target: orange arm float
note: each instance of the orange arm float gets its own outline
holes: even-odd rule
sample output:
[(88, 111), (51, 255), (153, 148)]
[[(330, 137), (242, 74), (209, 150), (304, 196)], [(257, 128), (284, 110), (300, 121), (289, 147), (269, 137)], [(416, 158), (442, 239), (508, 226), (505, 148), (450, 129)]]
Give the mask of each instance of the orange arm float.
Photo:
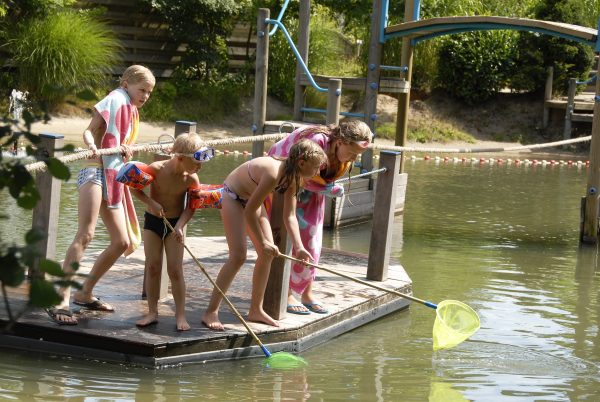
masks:
[(138, 189), (142, 189), (150, 184), (154, 180), (153, 173), (149, 166), (143, 162), (131, 161), (123, 165), (117, 174), (116, 180), (130, 187)]
[(220, 209), (223, 195), (223, 185), (205, 184), (200, 184), (200, 187), (189, 189), (187, 194), (188, 198), (188, 208), (194, 209), (211, 208), (215, 208)]

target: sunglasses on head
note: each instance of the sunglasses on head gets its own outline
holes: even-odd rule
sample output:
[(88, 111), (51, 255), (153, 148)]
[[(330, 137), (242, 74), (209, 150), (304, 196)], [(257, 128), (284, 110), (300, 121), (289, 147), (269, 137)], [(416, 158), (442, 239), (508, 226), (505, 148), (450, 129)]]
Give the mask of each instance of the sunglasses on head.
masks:
[(215, 156), (215, 149), (213, 148), (203, 147), (196, 151), (192, 154), (183, 154), (186, 156), (191, 157), (195, 160), (201, 163), (207, 162)]

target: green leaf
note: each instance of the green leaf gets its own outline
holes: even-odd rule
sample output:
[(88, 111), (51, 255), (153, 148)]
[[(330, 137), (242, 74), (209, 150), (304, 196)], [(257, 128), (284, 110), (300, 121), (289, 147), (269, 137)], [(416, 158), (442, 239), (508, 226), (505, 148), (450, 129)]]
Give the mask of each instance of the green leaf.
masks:
[(34, 244), (44, 239), (46, 236), (43, 231), (40, 230), (35, 228), (32, 228), (27, 232), (25, 236), (25, 240), (27, 244)]
[(62, 301), (62, 299), (58, 294), (55, 289), (52, 283), (42, 279), (34, 279), (31, 284), (30, 288), (29, 297), (29, 303), (34, 306), (43, 308), (44, 307), (48, 307), (56, 305)]
[(46, 259), (44, 259), (40, 261), (40, 268), (42, 271), (47, 273), (53, 276), (60, 277), (64, 277), (65, 275), (60, 264), (54, 261)]
[(62, 180), (68, 180), (70, 177), (70, 172), (68, 167), (61, 161), (54, 157), (50, 157), (46, 162), (50, 173), (55, 177)]
[(21, 194), (17, 197), (17, 203), (21, 208), (28, 209), (33, 209), (36, 205), (40, 197), (39, 193), (33, 181), (31, 181), (24, 186), (21, 190)]
[(10, 248), (9, 253), (0, 257), (0, 282), (5, 285), (11, 287), (17, 287), (21, 285), (25, 279), (25, 270), (24, 266), (20, 262), (15, 254), (16, 248)]

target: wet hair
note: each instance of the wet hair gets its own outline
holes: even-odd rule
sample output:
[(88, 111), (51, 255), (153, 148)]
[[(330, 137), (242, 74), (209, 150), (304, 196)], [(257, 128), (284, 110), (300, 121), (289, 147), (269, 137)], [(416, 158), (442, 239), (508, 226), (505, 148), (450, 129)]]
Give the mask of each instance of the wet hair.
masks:
[(122, 86), (125, 81), (129, 84), (136, 84), (140, 82), (148, 82), (155, 86), (156, 80), (152, 72), (146, 67), (139, 65), (132, 65), (125, 70), (120, 79), (120, 85)]
[(203, 146), (204, 144), (200, 137), (197, 133), (190, 133), (186, 134), (182, 134), (176, 137), (175, 141), (171, 150), (171, 153), (176, 154), (192, 154)]
[(291, 147), (287, 158), (284, 163), (284, 172), (275, 189), (278, 193), (284, 193), (294, 181), (295, 185), (295, 194), (299, 193), (301, 179), (299, 169), (299, 161), (303, 160), (309, 162), (315, 162), (321, 165), (325, 164), (327, 161), (327, 157), (323, 149), (315, 142), (308, 139), (302, 139), (296, 143)]
[(338, 125), (329, 125), (328, 127), (330, 142), (340, 139), (345, 143), (364, 141), (372, 142), (373, 135), (368, 125), (362, 121), (358, 120), (341, 121)]

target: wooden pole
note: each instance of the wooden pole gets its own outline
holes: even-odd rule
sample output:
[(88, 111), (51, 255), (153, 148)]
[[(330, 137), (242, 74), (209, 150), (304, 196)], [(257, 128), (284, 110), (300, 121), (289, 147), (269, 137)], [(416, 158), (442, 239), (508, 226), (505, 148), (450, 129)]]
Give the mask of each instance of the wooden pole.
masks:
[[(263, 310), (274, 319), (278, 320), (282, 318), (286, 312), (289, 284), (291, 264), (289, 260), (280, 258), (275, 258), (272, 262), (263, 304)], [(288, 249), (287, 234), (283, 218), (283, 195), (274, 191), (270, 220), (274, 241), (281, 253), (290, 254)]]
[(381, 151), (380, 156), (380, 168), (386, 168), (386, 171), (378, 175), (375, 193), (375, 201), (373, 209), (373, 217), (367, 273), (367, 278), (371, 280), (384, 281), (387, 279), (387, 273), (390, 257), (392, 238), (392, 229), (395, 215), (396, 191), (400, 176), (398, 172), (400, 167), (401, 159), (401, 155), (399, 152)]
[(572, 115), (574, 110), (574, 106), (576, 89), (576, 79), (574, 78), (569, 79), (568, 90), (567, 105), (566, 105), (564, 129), (563, 134), (563, 139), (566, 140), (571, 138), (572, 122)]
[[(43, 277), (43, 273), (39, 271), (39, 267), (40, 259), (44, 258), (49, 259), (55, 259), (57, 234), (58, 230), (59, 209), (61, 186), (61, 180), (54, 178), (47, 170), (37, 173), (35, 179), (36, 183), (36, 187), (40, 195), (40, 199), (33, 211), (32, 220), (32, 229), (37, 229), (47, 236), (38, 242), (37, 246), (41, 257), (36, 257), (28, 274), (29, 278)], [(45, 156), (54, 157), (62, 156), (62, 152), (57, 150), (62, 148), (64, 143), (64, 136), (53, 134), (43, 133), (39, 135), (41, 141), (38, 147), (40, 153)]]
[[(270, 17), (270, 9), (261, 8), (258, 12), (257, 23), (257, 40), (256, 51), (255, 74), (255, 83), (253, 125), (252, 129), (254, 135), (262, 135), (264, 132), (264, 127), (266, 119), (267, 86), (268, 72), (269, 34), (269, 25), (264, 21)], [(264, 152), (264, 141), (253, 142), (252, 153), (252, 158), (262, 156)]]
[[(402, 41), (401, 60), (401, 66), (405, 66), (409, 69), (402, 76), (407, 82), (406, 91), (398, 94), (398, 101), (397, 118), (395, 146), (404, 146), (407, 144), (408, 130), (408, 121), (410, 97), (410, 86), (412, 78), (412, 68), (413, 48), (411, 43), (411, 39), (407, 37), (403, 37)], [(404, 22), (414, 21), (414, 0), (405, 0)], [(401, 156), (400, 172), (404, 172), (404, 155)]]
[(197, 122), (179, 120), (175, 122), (174, 134), (175, 138), (181, 134), (193, 133), (197, 133)]
[[(305, 64), (308, 66), (309, 45), (310, 33), (310, 9), (311, 5), (310, 0), (300, 0), (299, 11), (299, 24), (297, 49)], [(297, 60), (296, 64), (294, 98), (294, 106), (293, 117), (295, 121), (303, 121), (303, 114), (301, 110), (304, 104), (304, 96), (305, 86), (301, 84), (301, 78), (304, 72), (299, 61)]]
[(326, 119), (326, 124), (333, 124), (337, 125), (339, 123), (339, 119), (341, 103), (341, 97), (342, 79), (329, 79), (328, 84), (327, 112)]
[[(380, 41), (382, 4), (382, 0), (373, 0), (373, 4), (371, 18), (371, 23), (367, 74), (365, 90), (365, 104), (364, 109), (366, 114), (365, 121), (369, 126), (372, 132), (376, 133), (377, 107), (377, 100), (379, 88), (380, 76), (380, 67), (382, 60), (382, 44)], [(370, 148), (361, 155), (361, 168), (364, 170), (372, 170), (373, 166), (373, 151)]]
[(598, 229), (598, 191), (600, 187), (600, 80), (596, 80), (592, 128), (592, 136), (590, 148), (590, 161), (586, 191), (585, 210), (585, 214), (583, 228), (583, 232), (580, 237), (583, 242), (593, 244), (597, 243)]
[(547, 68), (547, 76), (545, 88), (544, 98), (543, 113), (543, 117), (542, 128), (547, 128), (549, 123), (550, 109), (546, 103), (552, 99), (553, 75), (553, 67), (551, 66)]

